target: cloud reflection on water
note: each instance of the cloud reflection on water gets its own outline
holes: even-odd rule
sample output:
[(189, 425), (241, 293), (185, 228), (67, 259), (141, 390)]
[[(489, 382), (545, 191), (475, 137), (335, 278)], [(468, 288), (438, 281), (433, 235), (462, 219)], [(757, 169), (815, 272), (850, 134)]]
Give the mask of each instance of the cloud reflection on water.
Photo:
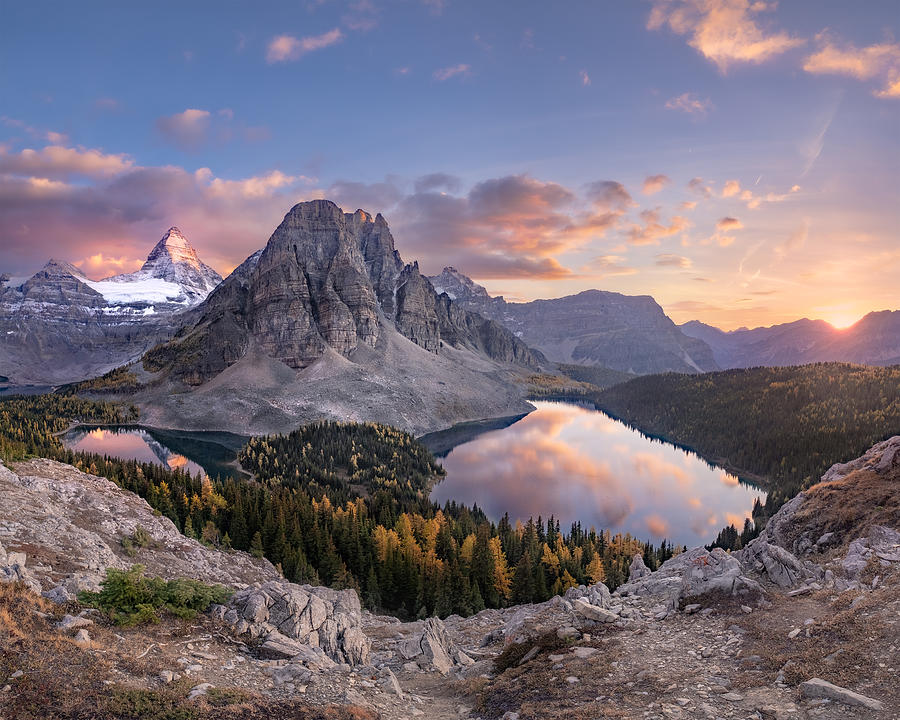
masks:
[(511, 426), (485, 434), (454, 449), (441, 461), (449, 475), (433, 489), (432, 499), (442, 503), (451, 499), (470, 505), (474, 502), (495, 520), (508, 511), (512, 520), (553, 515), (565, 526), (579, 519), (585, 527), (630, 532), (639, 538), (668, 539), (680, 544), (693, 545), (710, 542), (726, 519), (740, 527), (750, 512), (754, 498), (764, 493), (740, 484), (736, 478), (673, 446), (648, 439), (602, 413), (563, 403), (536, 402), (537, 410)]

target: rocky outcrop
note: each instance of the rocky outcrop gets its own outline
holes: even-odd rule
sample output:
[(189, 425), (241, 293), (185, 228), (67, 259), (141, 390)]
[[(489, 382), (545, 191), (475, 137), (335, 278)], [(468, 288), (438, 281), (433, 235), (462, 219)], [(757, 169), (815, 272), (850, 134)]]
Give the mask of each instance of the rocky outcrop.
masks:
[[(64, 601), (83, 589), (96, 590), (108, 567), (126, 569), (136, 563), (144, 564), (149, 574), (166, 578), (190, 577), (207, 582), (234, 586), (279, 578), (271, 563), (240, 552), (226, 553), (209, 548), (183, 535), (167, 517), (157, 515), (144, 500), (103, 478), (81, 472), (69, 465), (45, 459), (35, 459), (16, 465), (14, 472), (0, 465), (0, 541), (6, 549), (7, 559), (18, 556), (13, 549), (30, 546), (29, 572), (49, 593), (58, 588), (54, 596)], [(138, 527), (143, 528), (151, 543), (132, 554), (127, 553), (122, 541), (131, 539)]]
[(841, 561), (841, 566), (848, 581), (855, 582), (860, 581), (863, 571), (872, 563), (878, 568), (887, 568), (891, 566), (900, 566), (900, 532), (891, 528), (880, 526), (875, 526), (870, 529), (868, 536), (855, 539), (850, 542), (847, 553)]
[(269, 656), (279, 658), (292, 658), (312, 648), (319, 649), (335, 662), (355, 665), (367, 663), (369, 653), (369, 642), (360, 628), (361, 609), (357, 594), (351, 590), (337, 591), (322, 587), (300, 586), (284, 581), (270, 581), (238, 592), (230, 600), (229, 607), (221, 616), (239, 634), (262, 640), (261, 651)]
[(792, 588), (807, 580), (816, 578), (822, 575), (821, 569), (811, 563), (804, 563), (783, 547), (769, 543), (765, 539), (757, 538), (750, 542), (737, 556), (742, 564), (749, 567), (758, 574), (764, 575), (776, 585), (782, 588)]
[(37, 593), (41, 593), (41, 584), (26, 566), (27, 556), (24, 552), (8, 552), (4, 549), (2, 544), (0, 544), (0, 583), (22, 582), (28, 587)]
[(675, 608), (709, 596), (731, 597), (751, 601), (760, 599), (764, 593), (759, 583), (746, 576), (738, 560), (720, 548), (708, 551), (704, 548), (696, 548), (675, 556), (664, 563), (657, 571), (621, 586), (616, 590), (619, 595), (645, 595), (658, 596), (667, 599)]
[(642, 554), (638, 553), (634, 557), (629, 569), (629, 582), (633, 582), (651, 574), (651, 570), (645, 565)]
[(455, 668), (471, 666), (474, 661), (451, 641), (444, 623), (437, 617), (427, 618), (423, 625), (421, 632), (411, 637), (400, 646), (399, 653), (404, 660), (415, 662), (418, 666), (433, 669), (444, 675), (448, 674)]

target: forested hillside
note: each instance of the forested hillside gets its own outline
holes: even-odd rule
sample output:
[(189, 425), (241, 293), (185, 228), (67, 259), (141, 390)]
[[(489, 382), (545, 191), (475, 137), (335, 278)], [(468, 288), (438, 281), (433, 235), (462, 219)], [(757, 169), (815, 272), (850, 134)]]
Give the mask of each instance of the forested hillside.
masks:
[(371, 424), (318, 423), (306, 426), (288, 435), (255, 438), (240, 453), (254, 480), (210, 480), (158, 465), (68, 451), (54, 434), (75, 420), (102, 422), (134, 421), (134, 410), (57, 395), (0, 399), (0, 448), (6, 461), (33, 455), (53, 458), (109, 479), (140, 496), (187, 534), (211, 545), (250, 551), (280, 565), (288, 580), (357, 588), (365, 605), (409, 616), (476, 612), (485, 607), (544, 600), (577, 584), (605, 580), (612, 588), (624, 581), (633, 555), (640, 551), (651, 568), (671, 556), (673, 549), (668, 543), (657, 549), (631, 537), (584, 529), (576, 523), (565, 534), (553, 518), (513, 525), (506, 517), (492, 524), (479, 509), (449, 503), (442, 508), (428, 500), (428, 488), (442, 473), (429, 452), (412, 436), (392, 428)]
[(797, 367), (739, 369), (700, 375), (665, 374), (638, 378), (595, 394), (595, 402), (601, 409), (646, 433), (687, 447), (707, 458), (736, 470), (766, 477), (769, 493), (765, 511), (769, 514), (804, 487), (813, 483), (834, 463), (858, 457), (874, 443), (900, 433), (900, 367), (878, 367), (833, 363), (821, 363)]

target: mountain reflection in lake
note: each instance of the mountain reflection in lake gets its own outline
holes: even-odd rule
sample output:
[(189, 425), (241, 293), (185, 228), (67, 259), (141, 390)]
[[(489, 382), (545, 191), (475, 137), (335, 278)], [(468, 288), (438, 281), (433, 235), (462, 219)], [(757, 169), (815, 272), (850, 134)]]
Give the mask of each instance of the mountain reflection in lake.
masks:
[(160, 464), (173, 469), (181, 469), (193, 475), (199, 473), (221, 478), (245, 476), (233, 463), (238, 450), (247, 439), (243, 436), (219, 432), (197, 432), (162, 430), (131, 425), (127, 426), (92, 427), (77, 427), (69, 431), (63, 439), (66, 447), (73, 450), (100, 454), (121, 459)]
[(538, 401), (534, 412), (504, 429), (489, 432), (452, 449), (441, 461), (448, 476), (435, 487), (430, 498), (442, 504), (449, 499), (468, 505), (475, 503), (495, 521), (507, 511), (512, 521), (553, 514), (565, 529), (576, 520), (584, 527), (627, 532), (641, 539), (663, 540), (693, 546), (711, 542), (721, 528), (733, 522), (739, 530), (750, 515), (755, 497), (764, 498), (764, 492), (739, 482), (737, 478), (672, 445), (651, 440), (602, 413), (571, 404)]

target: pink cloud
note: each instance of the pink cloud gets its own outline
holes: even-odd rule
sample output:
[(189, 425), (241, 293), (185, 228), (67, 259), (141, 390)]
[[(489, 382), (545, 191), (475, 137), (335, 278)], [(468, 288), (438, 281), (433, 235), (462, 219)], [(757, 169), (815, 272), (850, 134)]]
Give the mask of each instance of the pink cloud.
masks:
[(287, 34), (277, 36), (270, 41), (267, 47), (266, 60), (270, 64), (297, 60), (307, 53), (326, 48), (339, 42), (345, 37), (339, 27), (318, 35), (299, 38)]
[(671, 183), (670, 178), (663, 174), (658, 174), (646, 177), (642, 185), (642, 192), (646, 195), (652, 195), (657, 193)]
[(442, 82), (458, 76), (466, 76), (470, 74), (471, 70), (471, 66), (468, 64), (461, 63), (456, 65), (437, 69), (433, 74), (434, 79)]
[(48, 178), (70, 178), (74, 176), (82, 176), (96, 178), (106, 178), (121, 174), (133, 166), (133, 160), (125, 154), (107, 154), (97, 149), (71, 148), (55, 145), (50, 145), (40, 150), (24, 149), (18, 153), (11, 153), (0, 147), (0, 173)]

